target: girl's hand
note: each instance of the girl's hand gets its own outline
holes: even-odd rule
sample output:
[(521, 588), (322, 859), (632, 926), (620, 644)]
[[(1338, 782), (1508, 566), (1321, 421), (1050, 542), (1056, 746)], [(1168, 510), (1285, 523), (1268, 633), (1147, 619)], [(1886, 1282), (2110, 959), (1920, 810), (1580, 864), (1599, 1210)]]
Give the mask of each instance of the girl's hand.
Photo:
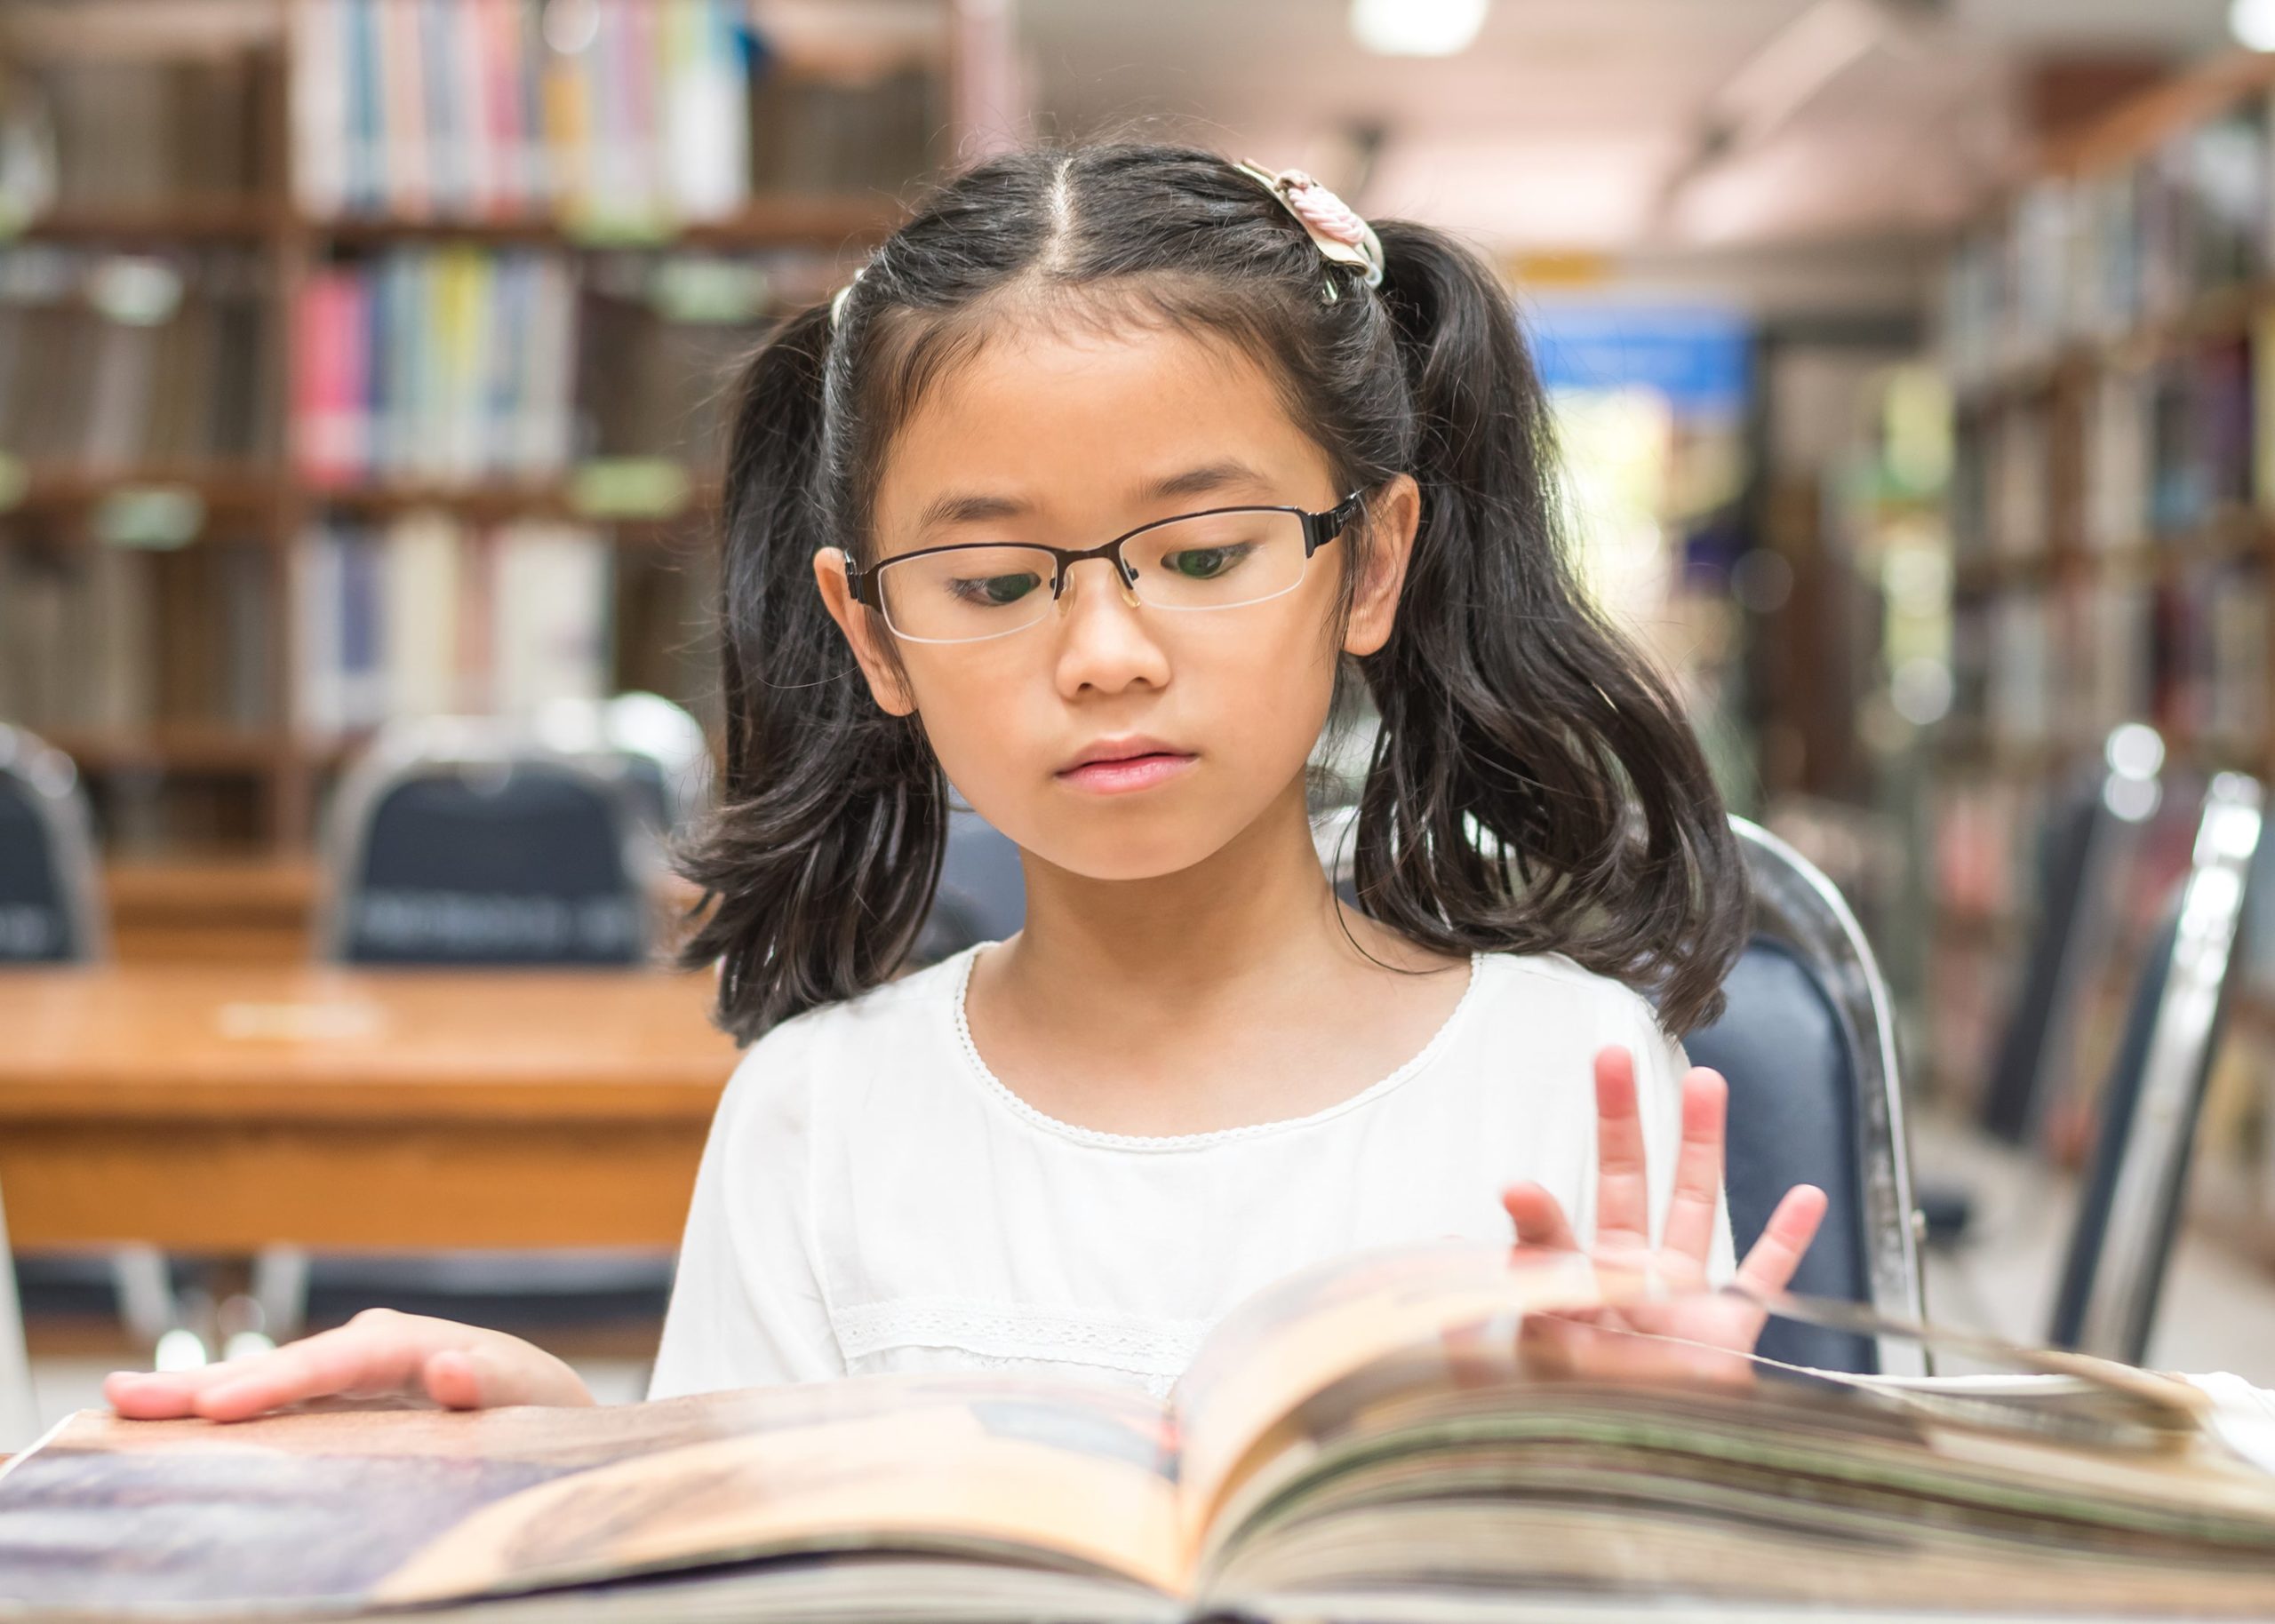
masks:
[(518, 1337), (446, 1320), (376, 1308), (359, 1314), (347, 1325), (277, 1349), (191, 1370), (160, 1373), (115, 1372), (106, 1381), (103, 1392), (119, 1415), (132, 1419), (172, 1419), (194, 1416), (220, 1421), (241, 1420), (296, 1402), (326, 1397), (423, 1398), (454, 1410), (522, 1405), (585, 1405), (595, 1402), (579, 1376), (561, 1360)]
[[(1649, 1246), (1645, 1150), (1631, 1053), (1613, 1046), (1596, 1055), (1599, 1171), (1595, 1260), (1608, 1266), (1650, 1270), (1676, 1292), (1696, 1293), (1669, 1302), (1629, 1303), (1576, 1317), (1598, 1333), (1622, 1333), (1618, 1357), (1609, 1356), (1611, 1338), (1560, 1335), (1564, 1357), (1582, 1354), (1581, 1341), (1596, 1344), (1586, 1367), (1612, 1364), (1627, 1372), (1641, 1359), (1664, 1373), (1682, 1373), (1672, 1366), (1728, 1372), (1736, 1362), (1716, 1355), (1750, 1354), (1767, 1318), (1767, 1311), (1736, 1294), (1708, 1293), (1706, 1277), (1724, 1169), (1727, 1081), (1712, 1070), (1694, 1067), (1683, 1078), (1680, 1146), (1660, 1246)], [(1825, 1213), (1828, 1198), (1815, 1185), (1799, 1185), (1787, 1191), (1737, 1270), (1738, 1281), (1761, 1291), (1779, 1291), (1788, 1284)], [(1537, 1183), (1508, 1189), (1503, 1198), (1517, 1232), (1517, 1248), (1576, 1249), (1578, 1241), (1554, 1196)], [(1647, 1356), (1638, 1335), (1691, 1345), (1680, 1356), (1666, 1342)]]

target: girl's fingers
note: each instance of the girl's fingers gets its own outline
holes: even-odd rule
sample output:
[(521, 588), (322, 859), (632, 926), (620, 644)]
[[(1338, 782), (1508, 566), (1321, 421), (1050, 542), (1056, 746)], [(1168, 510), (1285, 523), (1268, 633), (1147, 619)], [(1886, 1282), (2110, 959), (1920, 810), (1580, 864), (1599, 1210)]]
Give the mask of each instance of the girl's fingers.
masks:
[(1641, 1249), (1648, 1247), (1648, 1198), (1643, 1133), (1637, 1102), (1633, 1057), (1627, 1048), (1612, 1045), (1598, 1052), (1594, 1065), (1598, 1111), (1598, 1181), (1596, 1245), (1604, 1249)]
[(1724, 1174), (1728, 1086), (1720, 1074), (1708, 1068), (1692, 1068), (1681, 1083), (1681, 1135), (1668, 1214), (1663, 1234), (1663, 1246), (1704, 1264), (1712, 1246)]
[(1736, 1271), (1738, 1281), (1753, 1290), (1766, 1292), (1782, 1291), (1792, 1277), (1826, 1211), (1829, 1200), (1824, 1191), (1814, 1185), (1797, 1185), (1787, 1191)]
[(411, 1389), (429, 1355), (481, 1334), (467, 1327), (421, 1317), (374, 1310), (344, 1325), (273, 1350), (187, 1371), (161, 1373), (114, 1373), (105, 1382), (105, 1395), (120, 1415), (132, 1419), (174, 1419), (191, 1416), (235, 1421), (309, 1398), (339, 1395), (372, 1396)]
[(247, 1360), (243, 1373), (204, 1388), (196, 1397), (195, 1413), (215, 1421), (240, 1420), (313, 1397), (343, 1395), (372, 1396), (405, 1389), (426, 1354), (414, 1333), (377, 1331), (353, 1323)]
[(140, 1372), (117, 1371), (106, 1377), (103, 1385), (104, 1397), (118, 1414), (128, 1419), (148, 1420), (177, 1419), (192, 1414), (192, 1399), (198, 1385), (193, 1379), (201, 1372)]
[(1513, 1222), (1518, 1246), (1569, 1250), (1577, 1248), (1578, 1244), (1562, 1208), (1551, 1192), (1538, 1183), (1524, 1183), (1512, 1187), (1504, 1192), (1503, 1204)]
[(594, 1401), (580, 1379), (568, 1365), (518, 1339), (483, 1333), (479, 1340), (466, 1348), (445, 1349), (428, 1357), (422, 1373), (424, 1389), (434, 1401), (456, 1410), (531, 1405), (589, 1405)]

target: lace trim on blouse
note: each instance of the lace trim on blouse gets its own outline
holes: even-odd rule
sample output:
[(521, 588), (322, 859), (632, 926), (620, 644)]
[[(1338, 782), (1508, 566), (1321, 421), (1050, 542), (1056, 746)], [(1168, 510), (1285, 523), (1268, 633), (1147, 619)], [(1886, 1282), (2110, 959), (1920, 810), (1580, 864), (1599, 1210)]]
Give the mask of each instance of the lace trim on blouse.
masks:
[(833, 1317), (841, 1350), (848, 1362), (904, 1347), (948, 1348), (986, 1363), (1030, 1359), (1098, 1367), (1153, 1378), (1173, 1379), (1187, 1366), (1211, 1322), (1058, 1311), (1019, 1303), (947, 1298), (906, 1298), (838, 1309)]
[(971, 1073), (999, 1103), (1029, 1125), (1077, 1142), (1101, 1148), (1140, 1151), (1185, 1151), (1309, 1127), (1369, 1103), (1391, 1091), (1425, 1068), (1450, 1040), (1464, 1015), (1476, 999), (1485, 972), (1486, 953), (1472, 952), (1468, 981), (1459, 999), (1425, 1046), (1393, 1072), (1342, 1101), (1303, 1116), (1182, 1135), (1131, 1135), (1086, 1127), (1062, 1120), (1036, 1109), (997, 1078), (977, 1050), (968, 1021), (967, 991), (978, 954), (995, 943), (983, 942), (963, 951), (954, 973), (949, 999), (957, 1045)]

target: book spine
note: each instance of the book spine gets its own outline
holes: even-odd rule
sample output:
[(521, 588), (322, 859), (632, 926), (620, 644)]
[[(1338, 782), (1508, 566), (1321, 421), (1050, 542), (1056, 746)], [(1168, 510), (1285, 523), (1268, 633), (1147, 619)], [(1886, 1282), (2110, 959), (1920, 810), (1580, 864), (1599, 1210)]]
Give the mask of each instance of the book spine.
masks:
[(297, 0), (290, 18), (292, 29), (291, 125), (294, 134), (293, 178), (298, 205), (314, 219), (331, 219), (341, 213), (346, 204), (348, 129), (347, 52), (347, 9), (343, 0)]
[(387, 203), (391, 213), (414, 220), (429, 217), (433, 204), (427, 135), (427, 105), (422, 75), (419, 0), (376, 0), (379, 10), (381, 113), (384, 133), (380, 146)]

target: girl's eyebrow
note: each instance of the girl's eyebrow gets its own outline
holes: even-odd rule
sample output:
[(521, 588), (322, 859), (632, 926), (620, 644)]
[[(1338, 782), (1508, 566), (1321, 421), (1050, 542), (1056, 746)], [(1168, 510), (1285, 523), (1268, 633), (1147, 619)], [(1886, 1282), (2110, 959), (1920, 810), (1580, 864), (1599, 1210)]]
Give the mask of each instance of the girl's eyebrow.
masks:
[[(1243, 483), (1261, 487), (1269, 485), (1264, 475), (1246, 463), (1229, 456), (1144, 483), (1135, 494), (1138, 504), (1207, 494)], [(938, 526), (981, 522), (1018, 516), (1029, 512), (1031, 505), (1020, 498), (992, 494), (949, 493), (936, 498), (920, 513), (917, 528), (921, 533)]]

